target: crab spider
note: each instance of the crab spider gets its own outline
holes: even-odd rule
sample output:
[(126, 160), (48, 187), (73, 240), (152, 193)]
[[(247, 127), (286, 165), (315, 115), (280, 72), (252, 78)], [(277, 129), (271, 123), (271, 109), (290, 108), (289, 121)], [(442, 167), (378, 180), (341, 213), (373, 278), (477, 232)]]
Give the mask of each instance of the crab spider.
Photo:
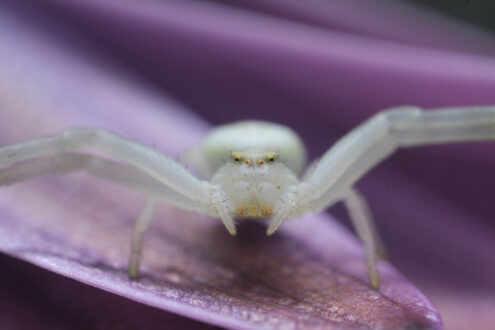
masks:
[[(199, 178), (191, 173), (180, 163), (153, 149), (107, 131), (91, 128), (72, 128), (54, 136), (36, 139), (0, 148), (0, 186), (47, 174), (57, 174), (83, 170), (93, 175), (146, 192), (149, 196), (135, 224), (132, 240), (129, 273), (131, 278), (137, 277), (142, 238), (153, 217), (155, 206), (162, 201), (176, 207), (221, 219), (230, 234), (236, 235), (235, 218), (251, 217), (268, 219), (267, 235), (273, 234), (285, 220), (320, 211), (342, 201), (348, 209), (355, 229), (364, 246), (366, 264), (371, 285), (378, 289), (380, 281), (376, 260), (380, 253), (381, 245), (365, 200), (353, 187), (354, 183), (368, 171), (398, 148), (431, 144), (495, 139), (495, 106), (480, 106), (437, 109), (424, 111), (416, 107), (399, 107), (380, 112), (353, 130), (337, 142), (303, 174), (307, 154), (299, 137), (286, 126), (258, 121), (245, 121), (218, 127), (211, 131), (199, 146), (185, 153), (185, 159), (197, 169)], [(97, 149), (98, 154), (88, 152), (88, 148)]]

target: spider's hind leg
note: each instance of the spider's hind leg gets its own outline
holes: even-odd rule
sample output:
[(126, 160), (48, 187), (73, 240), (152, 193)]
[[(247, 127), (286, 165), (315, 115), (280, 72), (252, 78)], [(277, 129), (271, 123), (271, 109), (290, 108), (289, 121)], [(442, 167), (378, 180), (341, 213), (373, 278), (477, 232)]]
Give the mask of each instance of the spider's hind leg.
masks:
[(364, 245), (366, 263), (371, 284), (374, 288), (378, 288), (380, 284), (380, 279), (376, 263), (376, 261), (379, 257), (384, 258), (386, 255), (385, 247), (381, 240), (375, 227), (371, 212), (365, 198), (354, 188), (350, 188), (344, 197), (343, 202), (349, 214), (354, 227), (359, 237)]
[(142, 245), (143, 236), (149, 227), (154, 216), (157, 202), (157, 199), (153, 197), (148, 197), (144, 204), (136, 221), (133, 230), (131, 248), (129, 264), (129, 277), (134, 280), (139, 274), (139, 268)]

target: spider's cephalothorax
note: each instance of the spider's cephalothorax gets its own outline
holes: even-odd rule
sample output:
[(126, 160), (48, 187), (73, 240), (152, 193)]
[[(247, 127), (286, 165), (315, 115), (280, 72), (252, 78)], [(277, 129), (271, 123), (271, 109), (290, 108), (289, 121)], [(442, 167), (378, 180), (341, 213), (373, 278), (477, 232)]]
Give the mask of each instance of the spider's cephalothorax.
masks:
[(218, 127), (209, 134), (196, 152), (201, 153), (206, 163), (206, 171), (212, 173), (210, 181), (221, 186), (226, 195), (233, 201), (236, 213), (232, 216), (241, 217), (266, 217), (272, 214), (273, 208), (290, 185), (299, 183), (298, 176), (305, 164), (306, 154), (302, 143), (298, 136), (286, 127), (276, 124), (258, 121), (245, 121)]
[[(449, 108), (426, 111), (411, 106), (395, 108), (376, 114), (338, 141), (301, 177), (301, 173), (306, 163), (305, 148), (297, 135), (286, 126), (258, 121), (246, 121), (218, 127), (211, 131), (200, 145), (186, 153), (185, 160), (196, 168), (200, 178), (194, 175), (181, 164), (156, 150), (104, 130), (92, 128), (73, 128), (54, 136), (37, 139), (0, 148), (0, 186), (47, 174), (65, 173), (82, 169), (93, 175), (146, 192), (149, 197), (136, 223), (133, 236), (129, 272), (131, 277), (137, 276), (142, 235), (150, 223), (156, 203), (162, 201), (174, 206), (221, 219), (230, 234), (236, 235), (235, 217), (269, 217), (267, 235), (273, 234), (285, 220), (325, 209), (340, 201), (344, 202), (359, 237), (363, 242), (370, 284), (377, 289), (380, 283), (376, 260), (381, 245), (364, 198), (353, 188), (354, 184), (368, 171), (398, 148), (431, 144), (495, 139), (495, 106)], [(88, 153), (87, 147), (99, 149), (100, 154)]]

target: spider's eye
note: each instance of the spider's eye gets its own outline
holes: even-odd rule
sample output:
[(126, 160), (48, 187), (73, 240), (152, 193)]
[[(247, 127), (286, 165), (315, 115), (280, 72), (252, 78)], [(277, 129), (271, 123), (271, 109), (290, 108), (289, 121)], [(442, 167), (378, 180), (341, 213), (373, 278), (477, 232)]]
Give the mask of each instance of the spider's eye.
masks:
[(269, 153), (269, 154), (265, 156), (265, 161), (269, 163), (274, 163), (278, 158), (278, 154), (276, 153)]
[(243, 161), (244, 159), (244, 157), (239, 153), (231, 153), (230, 157), (232, 161), (236, 162), (234, 163), (239, 163)]

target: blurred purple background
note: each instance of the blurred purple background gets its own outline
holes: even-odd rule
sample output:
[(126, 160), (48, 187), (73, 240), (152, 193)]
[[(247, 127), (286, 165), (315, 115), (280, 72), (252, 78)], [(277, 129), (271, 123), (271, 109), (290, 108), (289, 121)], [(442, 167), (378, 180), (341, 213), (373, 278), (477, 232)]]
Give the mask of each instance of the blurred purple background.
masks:
[[(95, 58), (130, 75), (144, 87), (168, 95), (212, 124), (251, 118), (270, 120), (288, 125), (301, 134), (309, 149), (312, 158), (322, 154), (337, 138), (377, 111), (397, 105), (412, 104), (427, 108), (460, 105), (495, 104), (495, 38), (492, 34), (401, 2), (252, 0), (214, 1), (89, 1), (45, 0), (36, 3), (7, 1), (0, 9), (0, 13), (51, 36), (54, 41), (71, 47), (89, 58)], [(495, 145), (491, 143), (472, 143), (446, 146), (436, 146), (400, 151), (365, 177), (358, 185), (368, 198), (390, 255), (390, 261), (431, 299), (441, 313), (446, 329), (495, 329), (495, 231), (493, 190), (495, 186)], [(204, 325), (117, 298), (107, 293), (98, 293), (104, 299), (143, 310), (141, 315), (155, 315), (157, 324), (164, 318), (176, 319), (174, 324), (193, 327)], [(21, 281), (30, 282), (23, 274), (28, 271), (38, 277), (57, 276), (2, 256), (2, 267)], [(6, 280), (0, 288), (24, 304), (34, 297), (16, 294), (20, 287)], [(97, 290), (64, 280), (65, 285), (78, 287), (84, 297)], [(51, 297), (39, 292), (36, 301), (61, 301), (67, 297)], [(331, 213), (344, 220), (347, 215), (337, 206)], [(0, 40), (0, 62), (3, 48), (10, 46)], [(55, 328), (61, 320), (49, 320)], [(2, 270), (1, 278), (11, 277)]]

